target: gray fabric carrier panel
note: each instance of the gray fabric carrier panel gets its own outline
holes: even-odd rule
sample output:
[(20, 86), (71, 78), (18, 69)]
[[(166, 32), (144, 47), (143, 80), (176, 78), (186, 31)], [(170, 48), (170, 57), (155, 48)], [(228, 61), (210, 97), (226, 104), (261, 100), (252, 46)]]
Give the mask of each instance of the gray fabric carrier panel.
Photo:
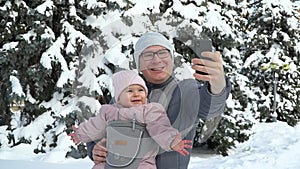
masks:
[(142, 158), (144, 158), (145, 154), (153, 149), (157, 144), (150, 136), (146, 129), (146, 125), (133, 121), (116, 120), (108, 123), (106, 130), (107, 136), (107, 140), (106, 147), (107, 145), (108, 154), (106, 160), (106, 169), (115, 169), (119, 168), (126, 169), (133, 169), (138, 167)]

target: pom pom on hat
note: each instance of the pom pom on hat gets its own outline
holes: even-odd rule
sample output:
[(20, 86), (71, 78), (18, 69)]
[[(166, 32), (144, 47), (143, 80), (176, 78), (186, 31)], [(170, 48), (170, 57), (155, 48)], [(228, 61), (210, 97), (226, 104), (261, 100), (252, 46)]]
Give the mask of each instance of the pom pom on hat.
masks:
[(119, 99), (119, 97), (123, 90), (125, 90), (129, 86), (135, 84), (142, 86), (145, 90), (147, 96), (148, 90), (144, 80), (138, 75), (138, 73), (132, 70), (123, 70), (118, 72), (117, 73), (113, 74), (112, 78), (112, 82), (114, 89), (114, 96), (116, 101), (120, 100)]

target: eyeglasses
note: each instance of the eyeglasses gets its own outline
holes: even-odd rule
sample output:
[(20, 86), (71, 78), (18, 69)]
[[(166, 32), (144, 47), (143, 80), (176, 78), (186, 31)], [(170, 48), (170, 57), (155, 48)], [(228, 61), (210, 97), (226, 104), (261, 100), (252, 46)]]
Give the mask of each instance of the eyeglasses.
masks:
[(141, 54), (141, 55), (145, 61), (148, 61), (153, 59), (156, 54), (160, 59), (162, 59), (166, 58), (170, 56), (170, 51), (167, 49), (162, 49), (160, 50), (159, 50), (155, 52), (145, 52)]

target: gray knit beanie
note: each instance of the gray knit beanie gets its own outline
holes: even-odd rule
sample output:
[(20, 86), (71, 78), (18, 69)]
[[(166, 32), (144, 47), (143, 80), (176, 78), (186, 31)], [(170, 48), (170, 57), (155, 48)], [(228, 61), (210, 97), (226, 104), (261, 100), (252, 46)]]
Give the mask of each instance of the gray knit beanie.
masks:
[(173, 57), (174, 48), (170, 41), (165, 37), (161, 34), (156, 32), (147, 32), (142, 35), (135, 45), (134, 52), (134, 58), (136, 65), (137, 68), (140, 72), (139, 62), (139, 58), (142, 52), (148, 47), (157, 45), (158, 46), (162, 46), (166, 48), (170, 51), (171, 55), (171, 57), (173, 60), (174, 62), (174, 55)]

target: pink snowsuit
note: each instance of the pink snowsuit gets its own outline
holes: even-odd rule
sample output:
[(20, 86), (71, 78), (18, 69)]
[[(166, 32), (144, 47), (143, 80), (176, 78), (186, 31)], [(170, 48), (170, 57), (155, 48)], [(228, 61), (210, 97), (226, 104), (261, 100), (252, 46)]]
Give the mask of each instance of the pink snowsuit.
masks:
[[(171, 144), (176, 137), (180, 132), (176, 129), (172, 128), (172, 127), (164, 109), (161, 104), (155, 103), (149, 103), (144, 105), (127, 108), (122, 107), (120, 104), (115, 103), (111, 105), (102, 105), (98, 114), (94, 117), (92, 117), (87, 121), (80, 124), (76, 132), (75, 132), (80, 141), (85, 142), (85, 143), (102, 139), (106, 134), (106, 127), (109, 121), (118, 120), (118, 111), (119, 113), (119, 120), (129, 120), (133, 119), (135, 112), (136, 121), (142, 123), (146, 124), (146, 128), (151, 137), (155, 140), (158, 145), (142, 159), (138, 169), (156, 169), (155, 157), (157, 154), (160, 147), (167, 151), (171, 151)], [(104, 169), (106, 164), (102, 163), (101, 164), (95, 165), (92, 169)]]

